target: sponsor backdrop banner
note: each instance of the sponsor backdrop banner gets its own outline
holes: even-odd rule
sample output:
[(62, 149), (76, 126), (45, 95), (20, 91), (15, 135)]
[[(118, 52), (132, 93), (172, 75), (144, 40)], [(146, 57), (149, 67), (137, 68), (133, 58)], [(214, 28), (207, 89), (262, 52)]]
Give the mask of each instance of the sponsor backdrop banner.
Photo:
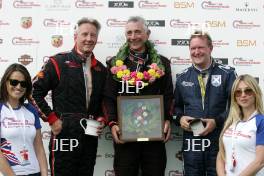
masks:
[[(260, 85), (263, 90), (263, 83), (264, 75), (261, 69), (264, 65), (264, 55), (262, 51), (264, 46), (263, 27), (264, 1), (252, 0), (248, 1), (244, 0), (235, 0), (231, 1), (225, 0), (201, 0), (197, 1), (191, 0), (145, 0), (123, 1), (88, 0), (0, 0), (0, 78), (9, 64), (16, 62), (23, 64), (30, 70), (31, 76), (35, 76), (43, 64), (48, 60), (48, 56), (51, 56), (59, 52), (71, 50), (73, 46), (73, 29), (78, 19), (85, 16), (95, 18), (101, 23), (102, 27), (99, 36), (98, 43), (94, 51), (96, 58), (103, 63), (117, 52), (119, 47), (125, 42), (124, 29), (125, 23), (129, 16), (136, 15), (142, 16), (147, 20), (151, 33), (150, 39), (154, 42), (158, 51), (162, 54), (170, 59), (172, 68), (173, 80), (175, 82), (176, 74), (191, 65), (188, 48), (188, 39), (191, 33), (196, 29), (201, 29), (208, 32), (212, 36), (214, 48), (212, 55), (221, 63), (230, 65), (237, 69), (238, 74), (249, 73), (258, 79)], [(95, 173), (96, 176), (114, 176), (112, 165), (113, 159), (113, 150), (111, 134), (107, 128), (104, 133), (100, 138)], [(181, 137), (181, 130), (174, 126), (171, 140), (166, 144), (168, 158), (166, 176), (177, 176), (182, 174), (182, 162), (180, 161)], [(48, 143), (50, 135), (49, 127), (43, 123), (42, 133), (48, 157)], [(46, 98), (50, 103), (50, 94)]]

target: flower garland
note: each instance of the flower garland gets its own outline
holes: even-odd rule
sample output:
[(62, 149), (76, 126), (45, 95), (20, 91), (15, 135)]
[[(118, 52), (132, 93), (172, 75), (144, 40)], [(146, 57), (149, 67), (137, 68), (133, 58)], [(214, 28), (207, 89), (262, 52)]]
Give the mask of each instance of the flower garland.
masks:
[(150, 84), (148, 83), (152, 83), (157, 79), (161, 77), (165, 74), (164, 71), (164, 67), (161, 62), (160, 57), (154, 47), (154, 44), (149, 41), (148, 40), (145, 44), (148, 49), (150, 60), (151, 58), (151, 65), (147, 66), (150, 68), (146, 71), (142, 72), (130, 71), (124, 63), (124, 61), (129, 54), (129, 48), (128, 43), (125, 43), (120, 49), (116, 56), (111, 62), (112, 67), (111, 68), (111, 73), (114, 75), (113, 78), (118, 81), (126, 81), (131, 85), (135, 85), (140, 84), (143, 82), (144, 86), (146, 86)]

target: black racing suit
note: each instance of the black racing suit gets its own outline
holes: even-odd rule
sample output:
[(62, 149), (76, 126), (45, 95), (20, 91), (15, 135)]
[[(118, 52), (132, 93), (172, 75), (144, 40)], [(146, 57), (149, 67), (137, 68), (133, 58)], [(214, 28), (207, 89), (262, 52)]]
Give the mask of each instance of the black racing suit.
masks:
[[(50, 150), (50, 163), (52, 175), (61, 176), (71, 176), (75, 175), (84, 176), (92, 176), (95, 164), (98, 141), (98, 138), (84, 134), (84, 130), (80, 126), (79, 122), (81, 118), (93, 117), (98, 120), (104, 120), (102, 110), (102, 94), (106, 77), (106, 69), (92, 54), (91, 59), (92, 91), (89, 104), (87, 110), (86, 99), (86, 92), (83, 65), (86, 60), (73, 49), (72, 51), (65, 53), (61, 53), (51, 57), (38, 74), (33, 83), (33, 98), (41, 114), (42, 119), (49, 122), (51, 124), (59, 118), (63, 121), (62, 127), (62, 131), (56, 136), (52, 134), (49, 148)], [(44, 99), (51, 89), (52, 95), (52, 104), (53, 108), (50, 107), (45, 99)]]

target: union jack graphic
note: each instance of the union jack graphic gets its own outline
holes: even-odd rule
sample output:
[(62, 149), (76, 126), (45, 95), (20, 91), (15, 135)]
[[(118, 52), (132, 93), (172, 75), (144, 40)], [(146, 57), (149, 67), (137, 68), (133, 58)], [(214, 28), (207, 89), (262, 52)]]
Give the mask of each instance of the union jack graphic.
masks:
[(20, 163), (18, 159), (15, 155), (11, 150), (11, 143), (6, 140), (5, 138), (1, 138), (1, 143), (0, 147), (1, 151), (5, 157), (8, 161), (10, 165), (11, 166), (20, 165)]

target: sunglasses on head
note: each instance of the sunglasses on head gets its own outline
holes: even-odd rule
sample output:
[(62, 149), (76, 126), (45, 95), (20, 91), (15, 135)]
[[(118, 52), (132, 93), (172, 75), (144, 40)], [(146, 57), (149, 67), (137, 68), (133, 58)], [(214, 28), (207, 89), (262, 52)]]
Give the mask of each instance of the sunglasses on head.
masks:
[(235, 94), (235, 97), (240, 97), (244, 91), (244, 94), (248, 96), (252, 96), (254, 93), (252, 89), (250, 88), (244, 88), (246, 89), (242, 89), (236, 90), (234, 94)]
[(9, 79), (10, 85), (16, 87), (19, 83), (22, 88), (26, 88), (27, 86), (27, 85), (26, 81), (21, 81), (14, 79)]

